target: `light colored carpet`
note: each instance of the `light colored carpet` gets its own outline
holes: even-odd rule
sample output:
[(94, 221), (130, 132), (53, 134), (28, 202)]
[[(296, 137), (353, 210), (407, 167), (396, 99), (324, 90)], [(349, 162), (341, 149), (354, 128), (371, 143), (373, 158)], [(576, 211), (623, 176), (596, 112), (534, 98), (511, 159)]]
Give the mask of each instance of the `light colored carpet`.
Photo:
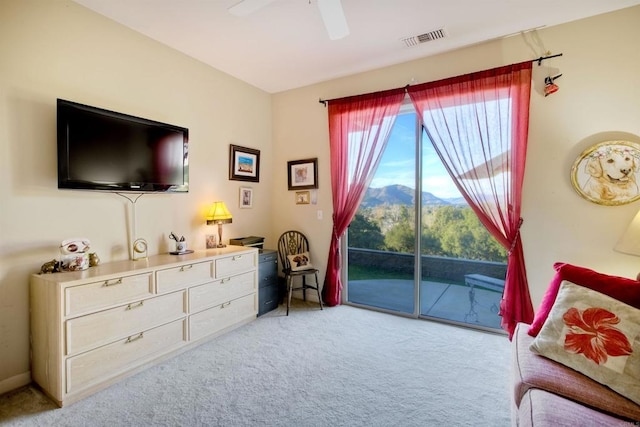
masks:
[(317, 304), (297, 302), (287, 318), (282, 306), (251, 323), (127, 379), (83, 400), (60, 409), (51, 403), (35, 387), (28, 387), (0, 396), (0, 424), (12, 426), (492, 426), (508, 426), (510, 422), (509, 383), (509, 342), (505, 336), (420, 320), (411, 319), (345, 306), (332, 307), (320, 312)]

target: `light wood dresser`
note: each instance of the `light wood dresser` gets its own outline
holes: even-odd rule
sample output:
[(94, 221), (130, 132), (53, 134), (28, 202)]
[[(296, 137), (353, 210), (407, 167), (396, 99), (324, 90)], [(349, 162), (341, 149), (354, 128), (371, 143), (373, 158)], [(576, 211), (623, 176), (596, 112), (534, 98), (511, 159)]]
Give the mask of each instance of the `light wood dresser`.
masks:
[(60, 406), (76, 401), (167, 358), (255, 319), (258, 311), (257, 282), (258, 249), (253, 248), (230, 246), (182, 255), (156, 255), (143, 260), (106, 263), (82, 271), (32, 275), (30, 284), (31, 352), (31, 371), (33, 380)]

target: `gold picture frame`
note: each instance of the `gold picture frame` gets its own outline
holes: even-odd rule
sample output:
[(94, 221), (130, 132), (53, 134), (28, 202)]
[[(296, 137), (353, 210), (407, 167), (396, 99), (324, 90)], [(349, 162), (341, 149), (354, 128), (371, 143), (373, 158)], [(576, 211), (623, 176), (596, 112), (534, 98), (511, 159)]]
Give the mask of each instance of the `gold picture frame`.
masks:
[(306, 204), (310, 204), (311, 197), (310, 196), (310, 191), (296, 191), (295, 194), (295, 198), (296, 204), (301, 205)]
[(612, 206), (628, 204), (640, 199), (640, 189), (638, 185), (640, 168), (640, 144), (628, 141), (615, 140), (602, 142), (594, 145), (582, 152), (575, 161), (571, 169), (571, 182), (573, 187), (578, 194), (587, 200), (600, 205)]

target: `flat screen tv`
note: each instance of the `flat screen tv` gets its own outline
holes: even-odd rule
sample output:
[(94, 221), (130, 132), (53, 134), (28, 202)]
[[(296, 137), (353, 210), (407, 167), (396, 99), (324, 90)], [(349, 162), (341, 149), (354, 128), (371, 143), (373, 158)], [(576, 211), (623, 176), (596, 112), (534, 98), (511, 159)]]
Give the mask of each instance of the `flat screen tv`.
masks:
[(188, 129), (181, 127), (64, 100), (58, 98), (57, 108), (58, 188), (65, 189), (98, 190), (120, 192), (188, 192)]

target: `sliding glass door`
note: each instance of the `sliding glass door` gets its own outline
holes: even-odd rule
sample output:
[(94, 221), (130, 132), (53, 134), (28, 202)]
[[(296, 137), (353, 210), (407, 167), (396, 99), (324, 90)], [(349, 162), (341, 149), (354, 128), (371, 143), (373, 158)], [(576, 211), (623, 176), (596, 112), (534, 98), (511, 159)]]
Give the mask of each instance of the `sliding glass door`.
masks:
[(448, 175), (428, 138), (419, 127), (414, 109), (408, 104), (398, 116), (374, 179), (348, 231), (346, 299), (349, 304), (416, 317), (426, 317), (483, 328), (500, 329), (500, 319), (497, 313), (506, 272), (506, 253), (482, 226), (464, 200)]
[(348, 236), (348, 302), (356, 304), (411, 315), (415, 313), (416, 290), (415, 285), (415, 225), (416, 209), (415, 192), (416, 170), (416, 114), (401, 113), (397, 118), (384, 153), (374, 179), (364, 198), (356, 215), (349, 227)]

